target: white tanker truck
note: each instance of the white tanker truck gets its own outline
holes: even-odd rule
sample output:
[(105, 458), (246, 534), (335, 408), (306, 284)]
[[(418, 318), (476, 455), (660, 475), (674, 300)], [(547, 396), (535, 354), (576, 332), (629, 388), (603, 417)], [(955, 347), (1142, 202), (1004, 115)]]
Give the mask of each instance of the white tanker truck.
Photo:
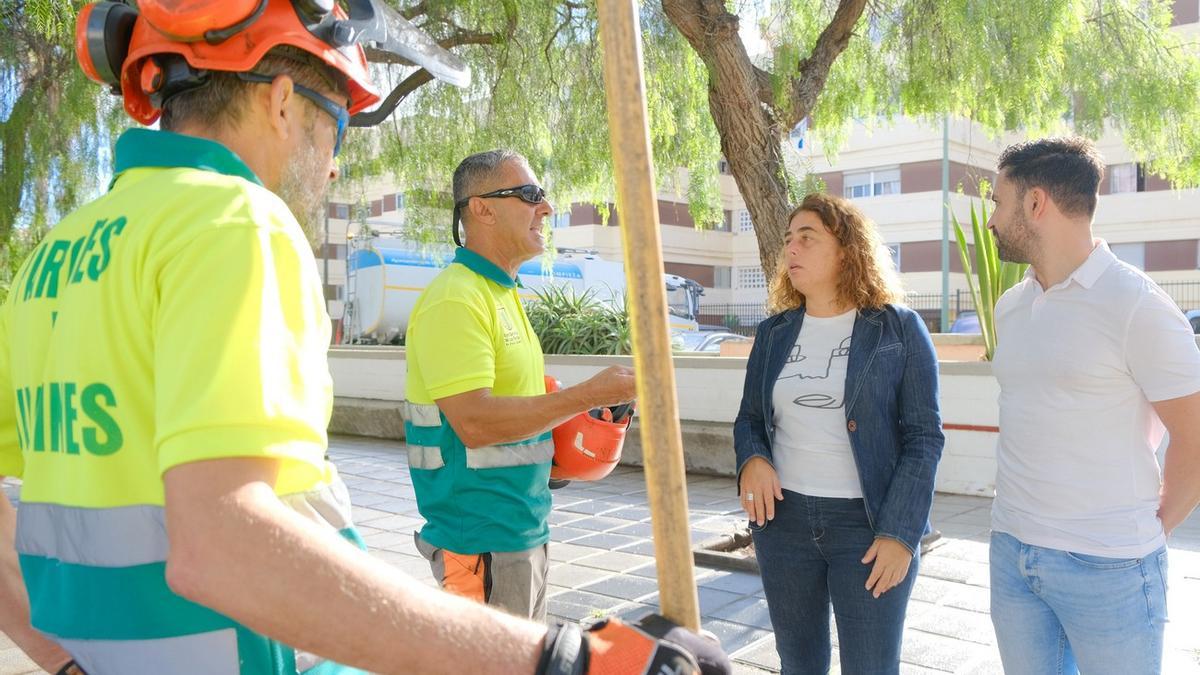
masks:
[[(376, 237), (352, 239), (347, 264), (347, 293), (342, 332), (342, 343), (387, 344), (396, 342), (405, 332), (409, 316), (421, 291), (454, 258), (452, 249), (422, 250), (403, 240)], [(522, 285), (521, 295), (526, 301), (536, 297), (536, 291), (549, 286), (569, 287), (579, 294), (591, 289), (600, 301), (623, 305), (626, 282), (622, 263), (603, 260), (591, 250), (560, 249), (552, 264), (545, 266), (540, 258), (528, 261), (517, 271)], [(675, 275), (664, 274), (664, 282), (667, 292), (671, 330), (693, 331), (698, 329), (697, 315), (703, 288), (698, 282)]]

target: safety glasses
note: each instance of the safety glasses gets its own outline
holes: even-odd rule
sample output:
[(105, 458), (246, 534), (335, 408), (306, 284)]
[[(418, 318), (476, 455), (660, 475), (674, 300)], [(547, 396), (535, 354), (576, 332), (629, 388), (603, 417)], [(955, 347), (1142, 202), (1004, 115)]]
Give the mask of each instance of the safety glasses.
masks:
[(453, 238), (457, 246), (463, 246), (459, 234), (459, 223), (461, 219), (461, 210), (468, 205), (470, 199), (475, 197), (482, 198), (507, 198), (511, 197), (518, 198), (527, 203), (536, 205), (542, 203), (545, 199), (545, 190), (540, 186), (533, 184), (527, 184), (519, 186), (496, 190), (482, 194), (472, 196), (454, 203), (452, 230)]
[[(347, 109), (312, 89), (299, 84), (293, 81), (293, 88), (296, 93), (304, 97), (328, 114), (337, 122), (337, 132), (333, 156), (336, 157), (339, 153), (350, 119), (350, 115)], [(239, 79), (247, 82), (272, 84), (277, 76), (272, 76), (249, 72), (237, 72)]]

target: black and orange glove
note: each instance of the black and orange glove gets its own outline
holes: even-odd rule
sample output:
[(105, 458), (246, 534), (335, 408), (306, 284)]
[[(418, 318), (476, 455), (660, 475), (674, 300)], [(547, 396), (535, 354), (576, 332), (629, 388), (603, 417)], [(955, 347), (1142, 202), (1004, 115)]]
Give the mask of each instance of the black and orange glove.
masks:
[(703, 636), (683, 628), (659, 615), (651, 614), (631, 625), (614, 618), (600, 620), (585, 631), (573, 624), (563, 624), (551, 628), (547, 635), (536, 675), (637, 675), (667, 673), (674, 675), (728, 675), (732, 672), (730, 661), (714, 638)]

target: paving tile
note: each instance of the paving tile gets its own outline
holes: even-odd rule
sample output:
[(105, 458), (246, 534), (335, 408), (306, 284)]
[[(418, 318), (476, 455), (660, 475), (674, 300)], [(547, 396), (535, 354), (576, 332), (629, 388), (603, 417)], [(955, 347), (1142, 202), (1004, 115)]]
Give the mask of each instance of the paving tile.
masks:
[(762, 583), (759, 575), (743, 572), (719, 571), (703, 579), (702, 586), (740, 594), (753, 594), (762, 589)]
[(631, 506), (617, 509), (606, 514), (612, 517), (633, 521), (648, 521), (651, 516), (650, 508), (643, 506)]
[(939, 607), (918, 617), (914, 620), (906, 623), (906, 629), (914, 629), (976, 643), (982, 645), (990, 645), (995, 643), (995, 635), (989, 615), (951, 607)]
[(623, 519), (624, 525), (611, 530), (612, 533), (638, 537), (648, 538), (652, 537), (652, 526), (650, 522), (631, 522)]
[(552, 542), (560, 542), (565, 543), (574, 541), (584, 537), (594, 535), (594, 532), (570, 526), (550, 527), (550, 538)]
[(740, 624), (717, 619), (702, 619), (701, 626), (716, 635), (723, 649), (727, 652), (735, 652), (769, 635), (767, 631)]
[(591, 515), (599, 515), (607, 512), (629, 507), (627, 505), (618, 503), (599, 500), (586, 500), (560, 507), (566, 511)]
[[(701, 615), (710, 615), (715, 611), (745, 597), (746, 596), (701, 586), (697, 589)], [(658, 602), (658, 594), (657, 593), (642, 600), (646, 602)]]
[(575, 561), (575, 564), (616, 572), (625, 572), (649, 563), (653, 563), (652, 559), (646, 556), (629, 553), (622, 551), (608, 551), (601, 553), (581, 558)]
[(943, 671), (954, 672), (971, 661), (971, 649), (960, 640), (915, 630), (906, 630), (903, 639), (901, 660), (906, 663)]
[(584, 514), (555, 510), (550, 513), (547, 519), (550, 527), (565, 525), (588, 517)]
[(571, 542), (579, 545), (599, 548), (611, 551), (626, 546), (642, 543), (644, 540), (631, 536), (605, 533), (597, 533), (585, 531), (588, 536), (570, 539)]
[[(655, 593), (658, 589), (656, 582), (650, 579), (628, 575), (614, 575), (580, 587), (580, 590), (632, 601)], [(591, 570), (592, 574), (596, 574), (595, 570)]]
[(553, 528), (551, 528), (552, 540), (549, 546), (548, 556), (551, 561), (556, 562), (569, 562), (577, 559), (595, 554), (595, 549), (591, 547), (580, 546), (573, 544), (553, 541)]
[(771, 672), (779, 672), (781, 664), (775, 645), (775, 639), (773, 635), (768, 635), (762, 639), (749, 644), (742, 649), (733, 651), (729, 654), (735, 663), (746, 664)]
[(610, 576), (609, 572), (591, 567), (583, 567), (576, 564), (565, 563), (554, 565), (550, 568), (548, 575), (548, 583), (573, 589), (595, 583)]
[(597, 532), (606, 532), (622, 526), (628, 525), (630, 521), (614, 518), (602, 516), (587, 516), (571, 523), (572, 527), (590, 530)]
[(713, 617), (770, 631), (772, 627), (767, 602), (762, 598), (751, 596), (734, 602), (711, 613)]
[(921, 562), (920, 574), (954, 582), (963, 583), (979, 586), (988, 586), (990, 579), (989, 570), (986, 564), (930, 556)]
[[(621, 599), (577, 590), (572, 590), (559, 594), (547, 600), (548, 611), (559, 616), (569, 616), (576, 620), (592, 617), (597, 618), (605, 615), (612, 609), (624, 603)], [(577, 608), (571, 615), (563, 614), (553, 608), (552, 603), (556, 603), (563, 608), (572, 607)], [(579, 609), (585, 610), (583, 614), (579, 614)]]
[(622, 547), (621, 552), (634, 553), (649, 556), (654, 556), (655, 548), (651, 541), (643, 540), (635, 544), (628, 546)]

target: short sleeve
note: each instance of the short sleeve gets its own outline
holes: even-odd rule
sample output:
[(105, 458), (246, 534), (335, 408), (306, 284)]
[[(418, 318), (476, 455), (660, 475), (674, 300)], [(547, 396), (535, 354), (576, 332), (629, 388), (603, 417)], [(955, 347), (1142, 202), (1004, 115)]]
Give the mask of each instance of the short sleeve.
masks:
[(293, 222), (270, 225), (239, 224), (204, 230), (158, 269), (154, 326), (155, 354), (156, 442), (160, 472), (186, 462), (227, 457), (265, 457), (285, 460), (276, 490), (307, 489), (319, 479), (325, 469), (326, 429), (332, 401), (332, 386), (327, 363), (329, 326), (314, 262)]
[(423, 309), (414, 320), (416, 327), (416, 343), (410, 353), (420, 371), (428, 395), (435, 400), (494, 386), (496, 355), (490, 322), (481, 308), (457, 299), (442, 299)]
[(10, 346), (7, 327), (9, 309), (7, 306), (0, 308), (0, 476), (21, 477), (24, 466), (17, 426), (17, 404), (12, 383), (12, 375), (10, 365)]
[(1172, 300), (1159, 290), (1144, 295), (1132, 313), (1127, 331), (1125, 351), (1127, 364), (1133, 378), (1149, 400), (1155, 402), (1186, 396), (1200, 391), (1200, 350), (1197, 346), (1196, 338), (1188, 322)]

